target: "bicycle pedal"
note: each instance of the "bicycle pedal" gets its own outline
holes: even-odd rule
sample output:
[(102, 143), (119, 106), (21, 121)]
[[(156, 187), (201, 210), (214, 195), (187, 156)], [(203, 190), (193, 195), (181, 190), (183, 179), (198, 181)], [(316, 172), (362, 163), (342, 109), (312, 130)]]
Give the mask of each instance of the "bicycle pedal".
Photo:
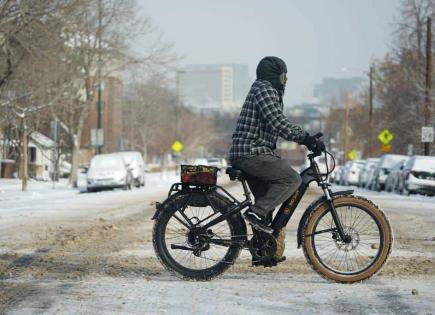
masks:
[(282, 256), (278, 258), (274, 258), (273, 260), (277, 263), (280, 263), (286, 260), (286, 256)]
[(277, 259), (275, 258), (263, 260), (252, 261), (252, 263), (251, 267), (261, 266), (268, 267), (273, 267), (282, 262), (286, 260), (286, 256), (281, 256), (281, 257)]
[(260, 260), (256, 261), (252, 261), (252, 267), (254, 267), (263, 266), (264, 268), (269, 267), (273, 267), (277, 265), (277, 264), (278, 263), (273, 260)]

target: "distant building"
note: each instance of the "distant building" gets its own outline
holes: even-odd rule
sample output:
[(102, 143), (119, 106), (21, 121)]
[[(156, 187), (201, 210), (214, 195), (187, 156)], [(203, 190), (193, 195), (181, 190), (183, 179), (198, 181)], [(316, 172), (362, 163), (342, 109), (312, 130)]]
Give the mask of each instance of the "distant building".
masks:
[(316, 84), (314, 88), (313, 95), (317, 98), (319, 103), (324, 107), (329, 107), (333, 100), (337, 101), (337, 106), (343, 106), (345, 93), (349, 93), (351, 97), (359, 94), (363, 89), (365, 85), (366, 80), (361, 77), (353, 77), (351, 78), (324, 78), (320, 84)]
[(30, 140), (28, 146), (28, 173), (30, 177), (46, 180), (50, 180), (50, 172), (53, 168), (52, 151), (55, 148), (56, 144), (52, 139), (38, 132), (33, 132), (30, 137)]
[[(28, 145), (28, 174), (30, 178), (34, 178), (46, 180), (50, 180), (50, 172), (53, 166), (52, 152), (56, 144), (52, 139), (39, 132), (35, 131), (30, 134)], [(0, 163), (0, 177), (12, 178), (15, 172), (18, 172), (19, 166), (19, 149), (20, 143), (16, 140), (7, 139), (3, 138), (0, 132)], [(8, 171), (2, 170), (1, 167), (5, 165), (5, 161), (7, 165)], [(7, 150), (3, 151), (2, 152), (2, 148)]]
[(180, 101), (186, 106), (197, 112), (204, 113), (208, 111), (229, 112), (233, 112), (239, 110), (249, 89), (250, 83), (248, 71), (248, 66), (243, 64), (213, 64), (211, 65), (189, 65), (177, 72), (177, 93)]
[(323, 112), (323, 108), (320, 104), (314, 103), (304, 103), (297, 105), (293, 106), (286, 109), (286, 114), (291, 122), (302, 127), (307, 131), (311, 133), (317, 132), (321, 130), (322, 126), (321, 116)]

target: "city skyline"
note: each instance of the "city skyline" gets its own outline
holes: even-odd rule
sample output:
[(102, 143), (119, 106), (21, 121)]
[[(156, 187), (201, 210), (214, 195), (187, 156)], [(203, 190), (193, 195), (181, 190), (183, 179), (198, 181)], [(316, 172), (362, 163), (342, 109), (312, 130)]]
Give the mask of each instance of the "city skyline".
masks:
[(248, 64), (251, 82), (255, 79), (255, 71), (258, 61), (266, 55), (276, 55), (285, 60), (288, 67), (288, 85), (284, 100), (286, 106), (313, 101), (313, 88), (325, 78), (347, 78), (364, 76), (372, 60), (382, 58), (389, 49), (394, 28), (394, 21), (399, 3), (395, 0), (346, 2), (339, 0), (325, 2), (319, 1), (310, 1), (302, 2), (277, 0), (266, 3), (247, 1), (208, 3), (192, 0), (179, 3), (168, 0), (156, 2), (146, 0), (140, 2), (143, 15), (149, 16), (157, 29), (161, 32), (164, 39), (173, 43), (175, 52), (183, 57), (180, 67), (190, 64), (222, 64), (229, 63)]

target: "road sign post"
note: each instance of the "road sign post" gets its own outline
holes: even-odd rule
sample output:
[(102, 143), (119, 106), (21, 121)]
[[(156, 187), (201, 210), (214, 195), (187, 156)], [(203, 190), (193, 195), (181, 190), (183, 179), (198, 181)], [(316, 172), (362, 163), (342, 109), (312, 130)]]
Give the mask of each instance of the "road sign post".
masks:
[(394, 139), (394, 135), (387, 129), (385, 129), (378, 134), (378, 138), (382, 144), (388, 144)]
[(178, 175), (178, 158), (180, 153), (184, 148), (184, 146), (182, 142), (178, 140), (175, 140), (171, 146), (172, 151), (174, 152), (176, 164), (175, 171), (175, 175)]
[(171, 146), (172, 151), (176, 153), (180, 153), (184, 148), (184, 145), (178, 140), (176, 140), (176, 142), (175, 140)]
[(378, 134), (378, 138), (381, 143), (382, 143), (381, 147), (381, 151), (382, 153), (386, 153), (391, 152), (391, 146), (389, 143), (394, 139), (394, 135), (387, 129), (384, 129)]
[(391, 145), (387, 144), (382, 144), (381, 147), (381, 152), (383, 153), (387, 153), (391, 151)]
[(432, 127), (422, 127), (421, 130), (421, 142), (424, 143), (433, 143), (434, 141), (434, 128)]
[(357, 157), (357, 153), (356, 149), (352, 149), (348, 154), (348, 158), (352, 161), (354, 161)]
[(103, 129), (91, 129), (91, 142), (92, 146), (98, 147), (103, 146), (104, 142), (104, 134)]

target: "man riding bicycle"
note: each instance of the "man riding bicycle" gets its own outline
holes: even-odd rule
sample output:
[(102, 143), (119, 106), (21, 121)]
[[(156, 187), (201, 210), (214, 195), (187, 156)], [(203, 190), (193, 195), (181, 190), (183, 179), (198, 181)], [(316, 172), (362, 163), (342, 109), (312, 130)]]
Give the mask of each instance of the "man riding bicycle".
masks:
[(316, 138), (310, 135), (300, 127), (291, 123), (283, 114), (283, 97), (287, 80), (287, 68), (285, 62), (277, 57), (265, 57), (259, 63), (256, 70), (257, 79), (252, 85), (241, 110), (237, 123), (236, 129), (232, 136), (232, 144), (229, 154), (229, 158), (232, 166), (241, 170), (245, 173), (248, 184), (255, 198), (255, 203), (244, 215), (246, 220), (254, 227), (268, 233), (274, 232), (268, 225), (271, 221), (272, 213), (276, 206), (288, 199), (299, 186), (301, 182), (301, 177), (289, 164), (274, 153), (278, 137), (301, 144), (309, 146), (316, 143)]
[[(326, 151), (319, 132), (316, 136), (311, 136), (301, 128), (292, 124), (284, 117), (282, 99), (286, 81), (286, 65), (280, 58), (266, 56), (259, 64), (257, 70), (257, 80), (253, 83), (242, 109), (233, 137), (230, 158), (233, 167), (226, 170), (231, 180), (240, 180), (246, 198), (241, 202), (220, 186), (209, 182), (198, 176), (186, 176), (171, 186), (167, 199), (157, 205), (154, 216), (153, 245), (157, 256), (165, 267), (184, 279), (207, 281), (221, 274), (233, 265), (243, 249), (248, 249), (252, 256), (252, 266), (272, 267), (285, 260), (284, 249), (285, 228), (312, 181), (316, 183), (324, 192), (304, 210), (297, 229), (297, 245), (303, 249), (304, 255), (312, 268), (327, 279), (342, 283), (353, 283), (368, 279), (381, 269), (391, 252), (393, 239), (391, 227), (385, 214), (371, 201), (361, 196), (353, 195), (353, 190), (332, 191), (326, 179), (335, 167), (322, 174), (314, 158), (328, 153), (334, 162), (333, 156)], [(308, 149), (309, 166), (300, 175), (274, 153), (278, 136), (305, 145)], [(252, 226), (252, 235), (247, 231), (246, 224), (240, 213), (246, 209), (245, 218)], [(255, 196), (255, 204), (252, 204), (246, 180)], [(272, 223), (272, 213), (275, 207), (282, 203)], [(199, 166), (185, 166), (197, 170)]]

